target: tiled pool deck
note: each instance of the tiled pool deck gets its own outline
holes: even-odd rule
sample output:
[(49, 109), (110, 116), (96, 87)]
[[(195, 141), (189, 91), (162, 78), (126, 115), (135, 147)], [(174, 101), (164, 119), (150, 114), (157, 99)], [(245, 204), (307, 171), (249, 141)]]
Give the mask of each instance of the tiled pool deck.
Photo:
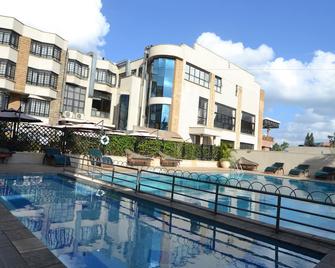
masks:
[[(319, 268), (327, 268), (334, 267), (335, 263), (335, 241), (331, 240), (316, 238), (315, 236), (284, 229), (277, 234), (272, 227), (249, 220), (242, 220), (241, 218), (231, 215), (216, 215), (210, 211), (202, 210), (177, 202), (170, 202), (161, 198), (142, 193), (138, 193), (121, 188), (108, 185), (100, 181), (81, 176), (76, 177), (90, 183), (98, 183), (115, 190), (134, 197), (139, 198), (164, 206), (170, 207), (178, 211), (189, 213), (202, 218), (207, 219), (226, 225), (239, 228), (248, 232), (260, 235), (286, 243), (318, 252), (326, 255), (316, 267)], [(42, 243), (39, 239), (38, 239), (0, 203), (0, 267), (48, 267), (52, 268), (65, 267)], [(63, 173), (63, 167), (59, 168), (39, 165), (0, 165), (0, 173), (47, 172), (56, 172)]]

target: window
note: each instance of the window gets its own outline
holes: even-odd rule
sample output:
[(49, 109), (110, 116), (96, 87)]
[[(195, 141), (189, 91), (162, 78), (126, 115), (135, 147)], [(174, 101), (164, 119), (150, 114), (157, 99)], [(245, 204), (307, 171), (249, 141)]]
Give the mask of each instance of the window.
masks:
[(121, 80), (126, 77), (126, 72), (121, 73), (119, 75), (118, 86), (119, 88), (121, 84)]
[(25, 106), (25, 110), (27, 114), (43, 117), (48, 117), (49, 115), (50, 102), (49, 101), (37, 99), (29, 98)]
[(9, 97), (9, 95), (4, 92), (1, 92), (0, 90), (0, 110), (7, 109), (8, 105)]
[(149, 127), (163, 130), (167, 130), (168, 128), (169, 119), (170, 105), (164, 104), (154, 104), (149, 106)]
[(142, 77), (143, 67), (141, 67), (143, 66), (139, 67), (138, 72), (138, 76), (141, 77)]
[(17, 49), (18, 48), (19, 38), (19, 34), (11, 30), (5, 29), (0, 28), (0, 44), (3, 44), (8, 45), (12, 47)]
[(215, 76), (215, 91), (219, 93), (222, 93), (222, 78), (221, 78), (217, 76)]
[(56, 61), (60, 61), (61, 55), (61, 48), (53, 44), (45, 43), (40, 42), (35, 40), (32, 40), (31, 43), (30, 53), (37, 56), (46, 58), (50, 58), (56, 60)]
[(187, 63), (186, 66), (185, 75), (185, 79), (189, 81), (197, 84), (204, 87), (209, 88), (209, 72), (207, 72)]
[(86, 88), (66, 83), (65, 87), (63, 105), (63, 110), (65, 111), (69, 111), (79, 113), (84, 113), (84, 109), (86, 96)]
[(57, 88), (57, 85), (58, 75), (51, 71), (42, 70), (31, 68), (29, 66), (28, 70), (27, 79), (27, 83), (33, 85), (44, 87), (49, 87), (55, 89)]
[(235, 120), (236, 110), (230, 107), (218, 103), (214, 104), (216, 105), (215, 110), (216, 108), (214, 122), (214, 127), (230, 130), (235, 130)]
[(131, 69), (131, 75), (135, 75), (136, 77), (137, 69), (133, 69), (132, 71)]
[(104, 69), (96, 69), (96, 78), (95, 78), (97, 83), (107, 84), (108, 85), (112, 87), (115, 87), (116, 83), (116, 74), (115, 74), (108, 70)]
[(127, 129), (128, 117), (129, 99), (129, 95), (121, 95), (120, 98), (119, 112), (118, 127), (121, 130), (125, 130)]
[(254, 144), (245, 143), (241, 142), (240, 145), (240, 149), (246, 149), (253, 150), (254, 148)]
[(198, 118), (197, 123), (202, 125), (206, 125), (207, 123), (207, 116), (208, 104), (208, 100), (204, 98), (200, 97), (199, 99), (198, 112)]
[(88, 78), (89, 68), (89, 66), (85, 64), (79, 62), (79, 61), (71, 59), (69, 59), (68, 62), (67, 69), (67, 73), (70, 74), (74, 75), (79, 78)]
[(107, 93), (102, 91), (94, 90), (92, 102), (92, 106), (91, 115), (96, 117), (109, 118), (110, 116), (111, 98), (111, 94)]
[(241, 127), (241, 133), (250, 134), (250, 135), (254, 135), (255, 131), (255, 115), (249, 114), (251, 113), (242, 112)]
[(0, 76), (3, 77), (11, 79), (14, 79), (15, 75), (15, 71), (16, 65), (15, 63), (9, 60), (5, 59), (0, 59)]
[(158, 58), (153, 60), (150, 70), (150, 97), (172, 97), (172, 94), (174, 78), (175, 60), (166, 58)]

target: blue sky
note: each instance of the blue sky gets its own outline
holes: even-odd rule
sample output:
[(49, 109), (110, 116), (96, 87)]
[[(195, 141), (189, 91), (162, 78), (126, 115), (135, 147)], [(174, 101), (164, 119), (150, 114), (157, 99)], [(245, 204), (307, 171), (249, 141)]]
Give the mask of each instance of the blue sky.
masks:
[[(235, 42), (242, 42), (245, 47), (256, 48), (263, 44), (271, 47), (274, 52), (274, 59), (280, 57), (288, 61), (297, 60), (302, 64), (309, 64), (315, 56), (314, 52), (318, 50), (334, 53), (335, 35), (334, 27), (335, 23), (335, 1), (327, 0), (314, 1), (298, 0), (293, 1), (286, 0), (276, 1), (256, 0), (250, 1), (242, 0), (226, 1), (218, 0), (196, 1), (180, 1), (175, 0), (165, 1), (110, 1), (104, 0), (102, 11), (110, 24), (110, 31), (105, 37), (107, 45), (103, 48), (106, 57), (116, 61), (121, 59), (142, 57), (143, 47), (150, 44), (167, 43), (184, 43), (192, 45), (203, 32), (212, 32), (224, 40), (231, 40)], [(281, 90), (280, 86), (275, 87), (269, 84), (273, 80), (269, 79), (267, 83), (271, 89), (267, 95), (266, 104), (266, 115), (282, 121), (281, 130), (273, 131), (274, 136), (280, 141), (287, 140), (294, 144), (301, 143), (307, 132), (313, 131), (317, 140), (326, 140), (328, 133), (334, 132), (335, 121), (328, 125), (327, 122), (335, 117), (329, 118), (329, 113), (317, 111), (319, 105), (331, 105), (323, 99), (317, 100), (313, 104), (313, 94), (310, 99), (298, 101), (299, 96), (291, 100), (289, 94), (284, 97), (272, 93)], [(322, 83), (314, 84), (312, 80), (319, 80), (319, 74), (314, 74), (318, 77), (307, 78), (301, 79), (308, 82), (301, 83), (301, 87), (312, 86), (306, 94), (313, 92), (313, 86), (322, 87)], [(306, 69), (296, 71), (298, 76), (305, 76)], [(329, 91), (335, 93), (335, 89), (330, 85)], [(308, 116), (312, 119), (305, 121), (304, 115)], [(300, 94), (305, 94), (302, 89)], [(292, 86), (292, 91), (296, 90)]]
[[(16, 0), (0, 0), (1, 14), (15, 17), (24, 23), (49, 32), (55, 32), (69, 41), (69, 47), (78, 49), (84, 52), (98, 51), (106, 58), (115, 62), (125, 59), (135, 59), (143, 56), (144, 46), (152, 44), (169, 43), (177, 44), (184, 43), (191, 45), (197, 42), (250, 71), (265, 91), (266, 95), (266, 106), (265, 115), (282, 121), (280, 129), (272, 132), (279, 142), (286, 140), (291, 144), (302, 143), (307, 132), (313, 132), (316, 140), (325, 141), (335, 130), (334, 104), (335, 98), (335, 0), (282, 0), (278, 1), (262, 0), (209, 0), (205, 1), (177, 0), (162, 1), (152, 0), (133, 1), (127, 0), (120, 1), (110, 0), (57, 0), (58, 5), (54, 5), (54, 0), (32, 0), (28, 1)], [(53, 5), (53, 12), (48, 8)]]

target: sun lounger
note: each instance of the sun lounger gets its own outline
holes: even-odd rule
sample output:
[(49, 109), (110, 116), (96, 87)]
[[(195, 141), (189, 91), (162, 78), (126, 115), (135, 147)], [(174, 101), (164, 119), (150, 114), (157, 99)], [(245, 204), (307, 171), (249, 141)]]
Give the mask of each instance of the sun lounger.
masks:
[(113, 161), (111, 157), (105, 156), (102, 153), (99, 149), (95, 148), (90, 148), (88, 152), (89, 159), (92, 165), (100, 166), (103, 165), (113, 165)]
[(283, 170), (284, 163), (279, 162), (275, 162), (272, 166), (266, 167), (264, 171), (266, 173), (270, 173), (275, 174), (279, 172), (280, 171), (282, 171), (282, 174), (284, 174), (284, 168)]
[(251, 161), (243, 157), (239, 158), (236, 162), (236, 164), (242, 168), (244, 170), (253, 170), (257, 169), (258, 165), (258, 163)]
[(8, 162), (8, 160), (12, 155), (15, 152), (11, 152), (8, 148), (4, 148), (0, 147), (0, 159), (2, 163)]
[(180, 163), (181, 160), (167, 155), (161, 152), (159, 152), (160, 158), (160, 165), (162, 166), (173, 167), (177, 167)]
[(135, 166), (150, 166), (152, 159), (151, 157), (145, 156), (138, 154), (135, 153), (128, 149), (126, 149), (125, 152), (127, 157), (127, 161), (128, 165)]
[(320, 170), (315, 173), (314, 177), (317, 179), (334, 180), (335, 178), (335, 167), (324, 166), (321, 170)]
[(309, 169), (310, 165), (302, 164), (299, 165), (289, 171), (289, 175), (292, 176), (299, 176), (303, 175), (304, 176), (308, 176), (309, 172)]
[(54, 148), (46, 148), (45, 151), (45, 155), (43, 159), (43, 164), (53, 165), (58, 166), (71, 166), (70, 159), (68, 156), (62, 155), (60, 149)]

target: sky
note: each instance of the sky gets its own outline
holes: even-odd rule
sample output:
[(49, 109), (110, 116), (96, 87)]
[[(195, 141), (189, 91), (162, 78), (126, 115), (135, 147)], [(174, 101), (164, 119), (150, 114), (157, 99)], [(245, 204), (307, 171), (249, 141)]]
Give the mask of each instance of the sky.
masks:
[(116, 62), (126, 59), (142, 58), (144, 46), (161, 43), (178, 44), (185, 43), (191, 46), (197, 42), (239, 65), (255, 75), (256, 80), (265, 91), (265, 115), (281, 121), (280, 129), (272, 131), (272, 135), (280, 142), (287, 141), (291, 144), (302, 144), (307, 132), (313, 132), (316, 141), (326, 141), (328, 135), (335, 132), (335, 15), (335, 0), (283, 0), (279, 1), (259, 0), (250, 1), (246, 0), (173, 0), (165, 1), (149, 0), (135, 1), (125, 0), (121, 1), (107, 0), (58, 0), (56, 6), (54, 0), (0, 0), (1, 14), (16, 17), (23, 22), (47, 31), (58, 33), (69, 41), (69, 46), (84, 51), (96, 51), (106, 58)]

